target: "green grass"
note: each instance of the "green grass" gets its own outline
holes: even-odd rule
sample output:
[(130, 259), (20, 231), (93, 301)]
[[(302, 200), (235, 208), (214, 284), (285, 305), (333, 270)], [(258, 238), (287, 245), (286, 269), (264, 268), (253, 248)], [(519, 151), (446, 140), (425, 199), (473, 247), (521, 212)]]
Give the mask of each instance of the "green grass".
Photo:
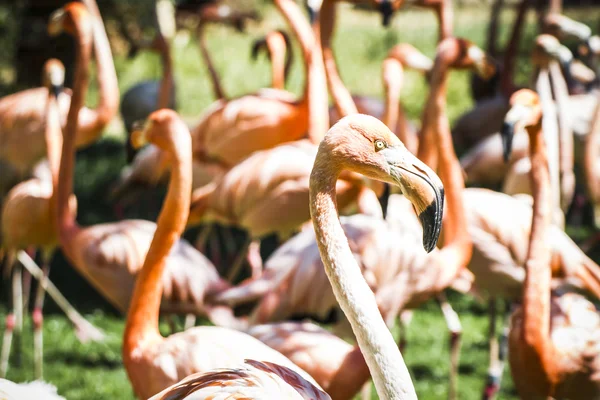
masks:
[[(58, 387), (59, 393), (69, 399), (134, 399), (121, 360), (121, 338), (124, 324), (123, 319), (80, 277), (68, 265), (59, 253), (53, 263), (52, 280), (88, 319), (107, 333), (106, 343), (79, 344), (66, 319), (49, 299), (45, 309), (48, 315), (44, 329), (45, 345), (45, 379)], [(354, 94), (382, 95), (380, 72), (381, 63), (390, 47), (399, 42), (410, 42), (429, 56), (434, 55), (436, 36), (435, 19), (430, 12), (412, 8), (397, 14), (390, 29), (381, 28), (379, 15), (344, 7), (339, 18), (337, 35), (334, 43), (343, 79)], [(75, 190), (79, 200), (79, 221), (84, 225), (116, 219), (106, 195), (109, 187), (116, 179), (124, 163), (123, 139), (124, 135), (122, 124), (117, 120), (109, 126), (105, 138), (95, 145), (78, 153)], [(228, 95), (235, 96), (254, 91), (270, 83), (268, 63), (263, 57), (256, 63), (249, 62), (250, 44), (253, 39), (272, 29), (284, 26), (282, 19), (272, 7), (264, 7), (262, 22), (249, 26), (249, 34), (241, 34), (224, 27), (211, 27), (207, 32), (210, 49)], [(408, 333), (408, 345), (405, 356), (421, 399), (439, 399), (446, 397), (448, 368), (448, 334), (438, 306), (430, 301), (416, 312)], [(487, 371), (487, 323), (484, 306), (467, 297), (451, 294), (450, 299), (461, 317), (464, 330), (460, 369), (460, 399), (480, 399)], [(179, 109), (186, 119), (195, 120), (213, 100), (207, 74), (195, 41), (179, 38), (173, 46)], [(160, 68), (157, 56), (145, 53), (130, 61), (117, 54), (115, 59), (121, 93), (140, 80), (160, 77)], [(488, 13), (486, 8), (473, 8), (455, 11), (455, 27), (457, 35), (466, 37), (483, 46)], [(452, 121), (472, 105), (469, 94), (469, 74), (455, 71), (451, 76), (448, 91), (448, 112)], [(414, 73), (408, 72), (401, 98), (411, 118), (419, 118), (427, 89), (423, 78)], [(24, 339), (23, 363), (20, 367), (12, 366), (7, 378), (17, 381), (31, 380), (33, 376), (31, 325), (27, 318)], [(526, 83), (530, 69), (527, 51), (535, 33), (535, 20), (532, 13), (529, 19), (517, 69), (517, 82)], [(302, 64), (296, 55), (288, 86), (295, 93), (300, 93), (303, 83)], [(568, 12), (596, 29), (600, 8)], [(505, 372), (501, 399), (516, 399), (509, 372)], [(502, 15), (501, 38), (506, 39), (513, 14), (506, 10)], [(92, 81), (88, 104), (93, 104), (96, 96), (96, 84)], [(7, 307), (5, 302), (0, 304), (0, 318), (5, 318)], [(572, 229), (579, 235), (583, 231)]]

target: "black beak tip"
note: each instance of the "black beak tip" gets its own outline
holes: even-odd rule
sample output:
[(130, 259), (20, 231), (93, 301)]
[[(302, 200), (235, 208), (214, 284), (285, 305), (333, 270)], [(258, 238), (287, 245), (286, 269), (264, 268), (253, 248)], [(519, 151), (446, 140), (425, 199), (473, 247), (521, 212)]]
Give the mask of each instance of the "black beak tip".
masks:
[(307, 5), (307, 10), (309, 18), (310, 24), (314, 24), (315, 23), (317, 19), (318, 13), (316, 10), (311, 7)]
[(58, 98), (63, 89), (62, 85), (51, 85), (51, 91), (54, 97)]
[(391, 18), (393, 14), (393, 9), (391, 3), (388, 1), (383, 1), (380, 6), (380, 10), (382, 17), (382, 24), (384, 27), (388, 27), (391, 20)]
[(513, 123), (504, 122), (501, 132), (503, 151), (503, 158), (505, 163), (508, 163), (512, 152), (512, 144), (514, 133), (515, 128)]
[(428, 207), (419, 214), (419, 219), (423, 228), (423, 247), (427, 253), (431, 252), (436, 247), (441, 231), (443, 208), (443, 191), (442, 189), (439, 199), (437, 199), (427, 206)]

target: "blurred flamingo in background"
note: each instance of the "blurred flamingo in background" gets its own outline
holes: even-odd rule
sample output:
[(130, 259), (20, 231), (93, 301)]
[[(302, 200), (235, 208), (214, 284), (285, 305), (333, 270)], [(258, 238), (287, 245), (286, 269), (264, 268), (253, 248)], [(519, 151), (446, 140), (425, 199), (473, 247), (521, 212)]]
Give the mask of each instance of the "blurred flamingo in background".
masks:
[(282, 90), (285, 88), (285, 83), (289, 74), (293, 58), (293, 54), (290, 40), (288, 34), (282, 30), (276, 30), (268, 33), (265, 36), (254, 41), (251, 52), (252, 59), (256, 60), (261, 51), (266, 52), (271, 64), (272, 88)]
[(550, 227), (552, 204), (549, 169), (542, 129), (542, 109), (538, 95), (528, 90), (521, 90), (511, 97), (511, 109), (506, 117), (506, 122), (513, 130), (515, 126), (523, 126), (529, 135), (531, 152), (531, 171), (533, 191), (533, 212), (531, 233), (525, 266), (526, 276), (523, 291), (523, 306), (513, 314), (509, 336), (511, 373), (519, 394), (527, 398), (547, 397), (588, 399), (600, 396), (600, 381), (598, 372), (600, 368), (600, 337), (596, 334), (600, 328), (600, 315), (593, 304), (580, 295), (566, 292), (551, 292), (551, 258), (546, 233)]
[[(68, 207), (67, 200), (72, 194), (73, 181), (75, 128), (77, 127), (78, 111), (86, 91), (88, 75), (89, 47), (89, 22), (91, 17), (79, 3), (70, 3), (51, 17), (49, 30), (56, 33), (66, 29), (80, 39), (77, 57), (76, 79), (73, 92), (77, 101), (72, 101), (64, 134), (57, 193), (58, 232), (61, 248), (72, 265), (85, 278), (118, 310), (125, 312), (129, 303), (137, 273), (141, 267), (157, 224), (143, 220), (126, 220), (114, 223), (105, 223), (83, 228), (78, 225), (74, 215)], [(177, 242), (168, 258), (164, 275), (164, 299), (163, 310), (178, 313), (208, 314), (211, 319), (228, 318), (228, 311), (220, 307), (212, 307), (204, 302), (205, 295), (220, 290), (227, 286), (219, 277), (213, 265), (187, 242), (182, 240)]]
[[(34, 165), (46, 155), (46, 145), (44, 131), (45, 109), (47, 90), (42, 87), (13, 94), (0, 99), (0, 118), (3, 122), (0, 128), (0, 158), (3, 168), (0, 191), (1, 199), (11, 187), (29, 174)], [(97, 66), (97, 78), (99, 85), (98, 106), (94, 109), (82, 107), (77, 129), (76, 147), (86, 146), (96, 141), (117, 112), (119, 99), (117, 79), (109, 44), (101, 17), (94, 0), (86, 0), (85, 4), (93, 15), (91, 22), (94, 30), (93, 38), (95, 59)], [(58, 97), (58, 102), (61, 118), (63, 129), (72, 96), (70, 91), (64, 89)]]
[(143, 130), (135, 132), (132, 136), (134, 143), (141, 144), (148, 140), (170, 155), (172, 166), (170, 182), (166, 199), (158, 219), (157, 227), (134, 290), (124, 335), (123, 356), (125, 366), (136, 395), (147, 398), (193, 373), (204, 372), (219, 367), (232, 367), (239, 364), (246, 358), (257, 358), (290, 367), (314, 383), (310, 377), (279, 353), (246, 334), (231, 329), (214, 327), (197, 327), (163, 338), (158, 331), (158, 322), (164, 274), (168, 256), (184, 229), (189, 211), (191, 184), (191, 140), (189, 131), (183, 122), (172, 110), (159, 110), (151, 115)]

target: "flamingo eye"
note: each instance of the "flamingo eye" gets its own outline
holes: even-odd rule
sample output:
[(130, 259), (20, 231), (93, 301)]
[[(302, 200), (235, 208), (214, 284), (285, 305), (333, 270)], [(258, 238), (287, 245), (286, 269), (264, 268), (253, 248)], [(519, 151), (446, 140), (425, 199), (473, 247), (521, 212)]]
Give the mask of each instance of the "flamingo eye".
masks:
[(388, 147), (386, 142), (382, 140), (378, 139), (374, 141), (375, 151), (379, 151), (384, 149)]

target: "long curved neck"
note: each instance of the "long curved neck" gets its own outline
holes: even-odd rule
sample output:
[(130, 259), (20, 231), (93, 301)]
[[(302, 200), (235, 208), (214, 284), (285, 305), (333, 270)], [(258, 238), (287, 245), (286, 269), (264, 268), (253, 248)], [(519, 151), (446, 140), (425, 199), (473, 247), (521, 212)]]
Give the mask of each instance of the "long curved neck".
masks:
[(438, 14), (439, 27), (438, 42), (450, 37), (453, 35), (453, 15), (452, 0), (441, 0), (438, 6), (436, 11)]
[(169, 43), (165, 38), (162, 37), (158, 39), (162, 41), (160, 54), (163, 71), (163, 75), (160, 84), (158, 96), (157, 109), (170, 108), (171, 98), (171, 94), (173, 93), (174, 83), (172, 61)]
[(538, 124), (527, 129), (530, 141), (531, 179), (533, 199), (533, 212), (531, 232), (528, 252), (525, 265), (526, 273), (524, 288), (523, 311), (523, 329), (522, 333), (524, 344), (530, 353), (531, 366), (537, 368), (541, 375), (548, 379), (552, 360), (552, 343), (550, 337), (550, 285), (551, 281), (550, 252), (545, 236), (551, 222), (551, 203), (550, 178), (545, 146), (540, 120)]
[(574, 160), (573, 156), (574, 150), (574, 140), (568, 113), (567, 113), (569, 97), (568, 92), (567, 85), (558, 62), (554, 61), (549, 64), (549, 70), (556, 102), (559, 140), (559, 168), (560, 190), (560, 199), (561, 209), (566, 212), (571, 203), (572, 197), (574, 192), (575, 178), (573, 169), (574, 167)]
[(51, 175), (53, 191), (50, 200), (50, 206), (51, 220), (56, 222), (57, 202), (57, 190), (54, 190), (58, 183), (62, 142), (62, 133), (60, 117), (60, 112), (57, 99), (56, 94), (49, 90), (48, 102), (46, 109), (46, 118), (45, 137), (47, 152), (47, 156)]
[(271, 64), (272, 82), (272, 88), (280, 90), (284, 90), (285, 84), (285, 79), (287, 67), (288, 54), (291, 54), (291, 49), (288, 49), (282, 36), (271, 40), (267, 37), (266, 44)]
[(70, 106), (67, 117), (67, 122), (64, 130), (58, 181), (56, 190), (57, 194), (57, 207), (58, 229), (60, 241), (68, 256), (69, 250), (68, 242), (79, 228), (76, 222), (74, 213), (69, 209), (68, 201), (73, 191), (73, 180), (75, 157), (75, 149), (79, 115), (80, 111), (84, 104), (89, 78), (89, 66), (92, 42), (92, 38), (82, 26), (87, 21), (77, 21), (76, 48), (76, 64), (73, 91)]
[(311, 27), (307, 19), (303, 16), (299, 7), (292, 0), (277, 0), (274, 2), (292, 29), (299, 42), (305, 63), (305, 86), (302, 98), (300, 102), (303, 106), (307, 108), (309, 116), (309, 128), (308, 135), (310, 140), (314, 143), (319, 143), (329, 127), (327, 108), (327, 97), (325, 81), (325, 74), (321, 56), (321, 47), (316, 39), (314, 30), (318, 31), (318, 27)]
[(198, 28), (199, 44), (201, 53), (209, 73), (210, 78), (213, 89), (213, 93), (216, 100), (226, 99), (218, 74), (208, 51), (206, 42), (204, 34), (205, 25), (201, 22)]
[(329, 128), (328, 96), (326, 80), (326, 76), (320, 40), (320, 22), (318, 20), (313, 23), (314, 44), (309, 62), (307, 82), (308, 88), (309, 125), (308, 130), (308, 137), (311, 142), (315, 144), (320, 143)]
[(462, 170), (454, 149), (448, 118), (446, 112), (445, 96), (436, 102), (435, 111), (430, 117), (433, 122), (431, 128), (434, 133), (437, 144), (439, 168), (439, 175), (444, 185), (446, 198), (447, 210), (443, 223), (444, 243), (438, 258), (444, 261), (444, 266), (437, 280), (440, 290), (449, 286), (459, 273), (469, 262), (472, 252), (472, 243), (467, 228), (467, 221), (466, 214), (463, 204), (462, 194), (465, 186)]
[(508, 98), (511, 95), (515, 88), (513, 77), (518, 49), (520, 39), (522, 35), (522, 31), (529, 6), (531, 0), (522, 0), (519, 6), (513, 27), (512, 33), (504, 53), (502, 73), (500, 79), (500, 85), (503, 95)]
[(152, 339), (160, 339), (160, 334), (158, 328), (159, 311), (163, 287), (161, 281), (167, 257), (173, 246), (180, 237), (185, 227), (189, 211), (192, 185), (191, 170), (192, 165), (191, 146), (191, 138), (189, 132), (180, 120), (169, 126), (172, 140), (170, 144), (169, 154), (172, 162), (171, 175), (167, 195), (159, 216), (155, 233), (141, 270), (137, 279), (129, 309), (124, 336), (124, 359), (126, 367), (133, 354)]
[(396, 133), (400, 139), (404, 142), (403, 138), (395, 130), (398, 123), (400, 103), (400, 93), (404, 73), (402, 63), (395, 58), (387, 57), (382, 64), (382, 78), (384, 85), (384, 102), (385, 100), (384, 112), (382, 120), (391, 131)]
[(564, 226), (564, 215), (560, 207), (560, 175), (559, 170), (560, 160), (559, 127), (556, 113), (557, 113), (552, 96), (552, 89), (549, 74), (549, 70), (547, 65), (543, 65), (540, 69), (536, 84), (536, 89), (538, 93), (543, 113), (543, 132), (545, 143), (546, 157), (550, 160), (549, 165), (551, 196), (553, 222), (558, 226)]
[(92, 110), (92, 119), (80, 122), (85, 124), (80, 127), (77, 136), (77, 147), (89, 144), (96, 141), (102, 133), (106, 126), (116, 114), (119, 104), (119, 92), (116, 72), (110, 47), (103, 21), (95, 0), (82, 0), (90, 12), (94, 17), (94, 52), (97, 69), (97, 79), (99, 90), (99, 98), (97, 107)]
[(439, 125), (438, 117), (446, 115), (445, 111), (446, 103), (446, 88), (449, 69), (449, 64), (443, 55), (437, 55), (432, 72), (430, 89), (422, 119), (421, 133), (419, 141), (417, 156), (420, 160), (424, 162), (435, 171), (437, 164), (437, 149), (435, 143), (436, 130)]
[(410, 375), (394, 340), (379, 312), (373, 293), (365, 281), (349, 246), (337, 214), (335, 184), (340, 171), (330, 161), (326, 150), (320, 147), (310, 179), (310, 208), (320, 254), (327, 274), (338, 302), (350, 322), (366, 361), (381, 399), (417, 399)]
[[(597, 183), (600, 182), (599, 170), (596, 167), (596, 163), (598, 163), (600, 159), (600, 93), (598, 93), (597, 98), (595, 113), (592, 121), (591, 130), (587, 138), (584, 151), (584, 171), (586, 179), (586, 187), (588, 195), (594, 204), (600, 204), (600, 185)], [(598, 225), (600, 221), (600, 206), (597, 205), (595, 211), (596, 224)]]
[(358, 111), (350, 92), (345, 86), (340, 76), (331, 45), (331, 40), (333, 33), (335, 21), (335, 3), (331, 0), (324, 0), (321, 7), (320, 16), (322, 22), (320, 35), (328, 87), (334, 102), (335, 106), (340, 118), (344, 117), (348, 115), (358, 113)]

